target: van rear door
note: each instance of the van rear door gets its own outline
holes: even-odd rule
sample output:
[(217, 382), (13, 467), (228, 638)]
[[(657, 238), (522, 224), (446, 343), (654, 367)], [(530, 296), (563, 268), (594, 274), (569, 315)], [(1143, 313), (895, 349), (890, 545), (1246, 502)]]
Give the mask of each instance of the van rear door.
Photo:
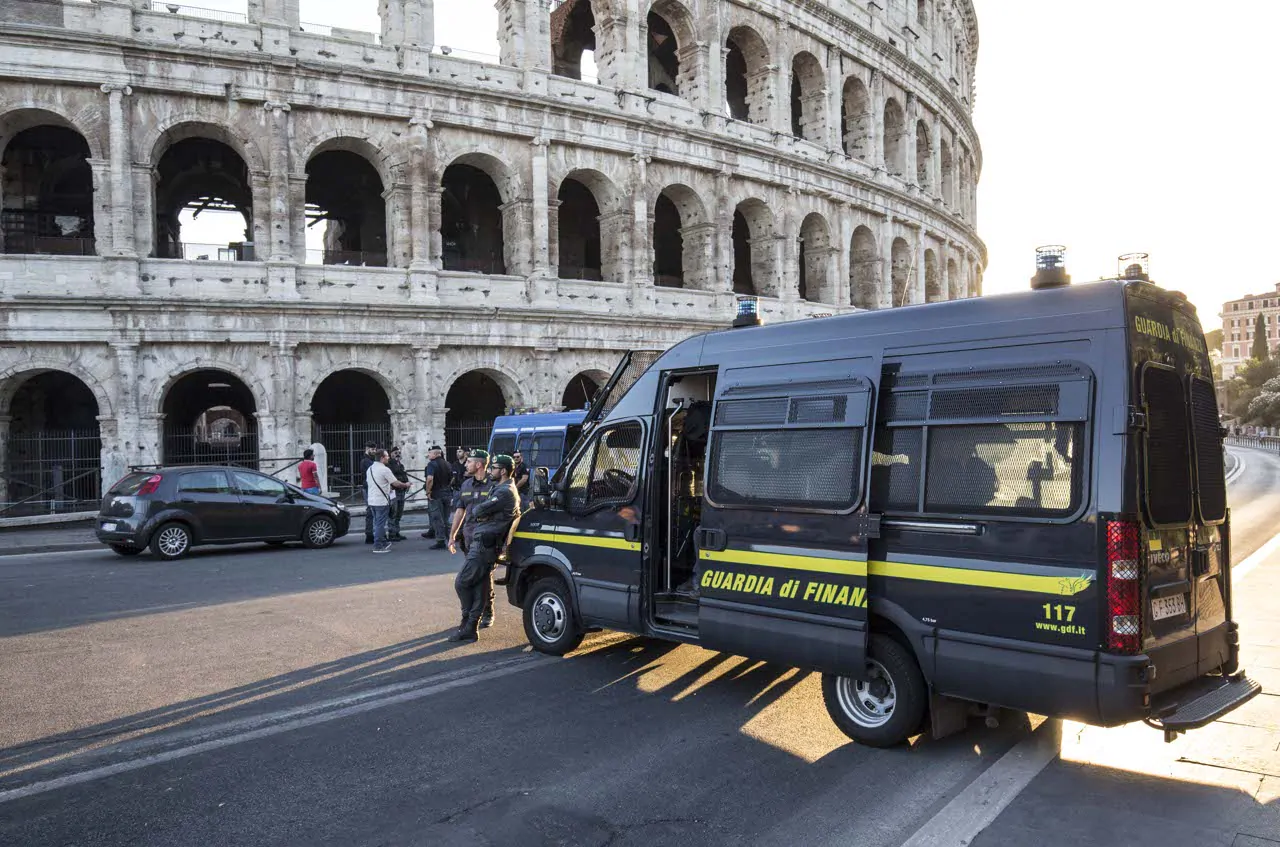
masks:
[(704, 647), (795, 666), (857, 677), (865, 674), (868, 536), (878, 533), (878, 518), (867, 514), (864, 492), (881, 361), (876, 357), (720, 369), (713, 412), (702, 520), (698, 531), (699, 641)]

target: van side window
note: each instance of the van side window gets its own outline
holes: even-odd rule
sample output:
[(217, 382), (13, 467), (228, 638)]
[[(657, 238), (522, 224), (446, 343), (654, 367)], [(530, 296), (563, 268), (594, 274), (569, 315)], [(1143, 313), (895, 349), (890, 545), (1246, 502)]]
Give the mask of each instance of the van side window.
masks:
[(576, 512), (586, 512), (605, 505), (626, 503), (633, 499), (640, 461), (642, 430), (637, 422), (625, 422), (602, 432), (579, 457), (570, 474), (568, 501), (570, 509)]
[(533, 442), (533, 457), (532, 462), (534, 466), (557, 468), (563, 461), (563, 453), (564, 439), (563, 435), (557, 433), (537, 434)]
[(494, 456), (504, 454), (509, 455), (515, 451), (515, 434), (497, 434), (492, 437), (489, 449), (490, 454)]
[(875, 442), (871, 472), (872, 508), (894, 513), (1047, 518), (1068, 518), (1079, 509), (1084, 490), (1084, 437), (1091, 396), (1091, 374), (1082, 367), (1062, 362), (1051, 365), (887, 376)]

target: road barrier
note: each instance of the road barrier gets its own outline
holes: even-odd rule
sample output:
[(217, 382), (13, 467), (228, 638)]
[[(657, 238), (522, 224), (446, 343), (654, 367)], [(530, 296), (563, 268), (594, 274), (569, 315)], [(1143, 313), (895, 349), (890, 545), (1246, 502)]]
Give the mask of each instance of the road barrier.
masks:
[(1228, 437), (1225, 443), (1230, 446), (1243, 447), (1266, 450), (1272, 452), (1280, 453), (1280, 436), (1262, 436), (1234, 435)]

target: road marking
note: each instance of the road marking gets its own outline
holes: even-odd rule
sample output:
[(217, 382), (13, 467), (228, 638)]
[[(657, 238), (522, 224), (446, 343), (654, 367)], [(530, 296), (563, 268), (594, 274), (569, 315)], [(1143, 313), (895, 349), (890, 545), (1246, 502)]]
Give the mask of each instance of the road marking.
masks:
[(177, 748), (86, 770), (0, 792), (0, 804), (180, 759), (214, 750), (356, 715), (377, 709), (423, 698), (517, 673), (552, 661), (537, 654), (525, 654), (515, 658), (489, 663), (478, 668), (434, 676), (422, 681), (395, 684), (320, 703), (253, 717), (216, 726), (139, 740), (120, 745), (117, 751), (138, 752), (170, 744), (175, 740), (209, 739)]
[(1235, 467), (1225, 476), (1224, 483), (1229, 484), (1237, 480), (1247, 467), (1244, 457), (1238, 451), (1230, 450), (1231, 455), (1237, 459)]
[(1280, 532), (1271, 538), (1244, 560), (1232, 569), (1232, 579), (1234, 583), (1243, 579), (1252, 571), (1280, 549)]
[(1031, 735), (1016, 745), (972, 782), (909, 838), (900, 847), (962, 847), (971, 843), (1026, 787), (1049, 763), (1058, 757), (1061, 746), (1061, 721), (1045, 719)]

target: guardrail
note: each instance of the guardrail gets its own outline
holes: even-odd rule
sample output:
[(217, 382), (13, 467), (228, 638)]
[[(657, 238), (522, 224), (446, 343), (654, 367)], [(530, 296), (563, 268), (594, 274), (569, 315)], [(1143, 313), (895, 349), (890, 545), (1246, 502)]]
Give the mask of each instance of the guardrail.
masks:
[(1226, 439), (1225, 443), (1231, 446), (1244, 447), (1266, 450), (1272, 452), (1280, 453), (1280, 436), (1263, 436), (1233, 435)]
[(248, 16), (242, 13), (169, 2), (165, 0), (152, 0), (151, 9), (156, 12), (167, 12), (171, 14), (229, 23), (248, 23)]

